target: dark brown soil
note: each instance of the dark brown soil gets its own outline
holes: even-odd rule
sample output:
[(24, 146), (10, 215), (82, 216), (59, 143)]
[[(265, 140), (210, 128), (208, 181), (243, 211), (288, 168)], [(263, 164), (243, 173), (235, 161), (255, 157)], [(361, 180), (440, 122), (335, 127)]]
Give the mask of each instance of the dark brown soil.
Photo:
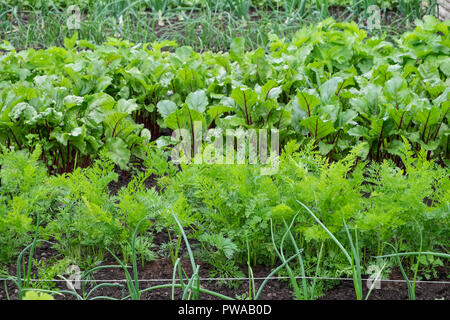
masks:
[[(140, 270), (139, 275), (140, 279), (150, 280), (153, 279), (172, 279), (173, 273), (173, 263), (168, 259), (160, 259), (152, 263), (148, 263), (145, 267)], [(287, 284), (272, 279), (266, 286), (261, 296), (261, 299), (278, 300), (290, 300), (294, 297), (292, 290), (288, 288)], [(215, 281), (201, 281), (201, 287), (234, 298), (238, 295), (248, 293), (249, 286), (248, 282), (240, 281), (240, 286), (236, 289), (230, 288), (225, 285), (220, 285)], [(166, 300), (171, 299), (171, 288), (145, 292), (142, 297), (143, 300)], [(114, 270), (109, 270), (103, 269), (106, 271), (100, 272), (95, 276), (104, 279), (123, 279), (123, 271), (118, 269)], [(121, 292), (114, 288), (105, 288), (95, 294), (110, 296), (120, 298)], [(253, 269), (255, 277), (266, 277), (270, 273), (270, 269), (263, 267), (257, 267)], [(171, 284), (171, 280), (167, 281), (155, 281), (141, 282), (141, 289), (164, 284)], [(209, 278), (208, 265), (200, 264), (200, 278)], [(189, 272), (192, 270), (190, 262), (186, 259), (182, 261), (183, 269)], [(206, 300), (218, 299), (216, 297), (206, 294), (201, 294), (199, 299)], [(175, 299), (179, 300), (183, 297), (181, 289), (175, 289)], [(263, 282), (261, 281), (255, 281), (257, 287)]]
[[(138, 262), (140, 285), (140, 290), (159, 285), (166, 285), (172, 283), (173, 271), (173, 264), (169, 258), (161, 258), (153, 262), (148, 262), (143, 266)], [(128, 294), (126, 287), (124, 270), (120, 268), (113, 268), (109, 269), (101, 269), (93, 274), (93, 278), (103, 280), (95, 283), (93, 281), (86, 285), (87, 292), (97, 284), (104, 283), (109, 283), (122, 284), (124, 289), (117, 287), (107, 287), (98, 289), (91, 297), (104, 296), (120, 299)], [(293, 291), (289, 288), (287, 283), (274, 280), (270, 280), (261, 294), (260, 299), (269, 300), (293, 300)], [(201, 287), (234, 298), (238, 295), (244, 294), (248, 292), (249, 286), (248, 280), (242, 281), (237, 281), (238, 288), (236, 289), (220, 284), (216, 281), (205, 280), (201, 282)], [(169, 287), (168, 289), (160, 289), (144, 293), (141, 298), (143, 300), (170, 300), (172, 292)], [(49, 245), (45, 245), (35, 251), (35, 258), (45, 259), (57, 253), (49, 247)], [(252, 268), (255, 278), (264, 278), (268, 276), (271, 271), (270, 268), (259, 266)], [(199, 274), (201, 278), (210, 278), (209, 271), (209, 265), (201, 262), (196, 261), (200, 266), (200, 270)], [(17, 298), (17, 287), (12, 281), (8, 281), (7, 285), (9, 296), (13, 300)], [(192, 268), (189, 259), (184, 258), (181, 263), (183, 269), (188, 275), (192, 273)], [(54, 296), (58, 300), (74, 300), (75, 296), (68, 294)], [(5, 299), (7, 297), (3, 283), (0, 287), (0, 300)], [(201, 294), (199, 299), (206, 300), (218, 299), (219, 298), (206, 294)], [(56, 282), (56, 287), (62, 290), (68, 290), (65, 282)], [(181, 289), (175, 289), (175, 299), (181, 299), (183, 293)], [(117, 265), (117, 262), (110, 258), (101, 265)], [(11, 264), (8, 270), (10, 274), (14, 274), (16, 269), (15, 265)], [(161, 235), (158, 238), (163, 241), (167, 241), (168, 237)], [(262, 282), (262, 280), (255, 280), (256, 289)], [(241, 270), (247, 275), (246, 268), (242, 267)], [(157, 281), (162, 279), (165, 281)]]
[[(450, 300), (450, 282), (447, 274), (448, 268), (439, 269), (438, 278), (434, 279), (429, 282), (420, 282), (416, 283), (415, 292), (417, 300)], [(408, 300), (408, 290), (405, 282), (382, 282), (379, 289), (373, 289), (369, 297), (369, 300)], [(318, 300), (355, 300), (356, 296), (352, 281), (342, 281), (339, 285), (329, 291), (322, 297)], [(394, 268), (389, 277), (390, 280), (404, 280), (399, 270)], [(363, 293), (364, 297), (368, 294), (368, 289), (365, 282), (363, 284)], [(446, 283), (436, 283), (438, 282), (448, 282)]]
[[(161, 257), (155, 261), (146, 263), (143, 267), (138, 261), (138, 273), (140, 281), (140, 289), (163, 285), (171, 284), (173, 275), (173, 264), (170, 259)], [(90, 282), (86, 284), (86, 291), (101, 283), (111, 283), (120, 284), (124, 287), (105, 287), (96, 290), (90, 298), (104, 296), (120, 299), (129, 294), (126, 287), (124, 270), (120, 268), (111, 269), (101, 269), (93, 274), (93, 279), (101, 279), (101, 282)], [(416, 286), (416, 300), (450, 300), (450, 286), (448, 278), (448, 266), (438, 269), (438, 277), (427, 282), (419, 282)], [(228, 286), (213, 280), (201, 280), (201, 287), (224, 295), (233, 298), (244, 297), (249, 293), (249, 280), (239, 280), (234, 282), (235, 286)], [(407, 285), (403, 282), (381, 282), (381, 289), (374, 289), (370, 296), (370, 300), (408, 300)], [(261, 300), (294, 300), (294, 293), (287, 280), (273, 280), (268, 281), (260, 296)], [(341, 281), (337, 286), (326, 292), (319, 300), (356, 300), (352, 281)], [(166, 288), (146, 292), (142, 294), (141, 300), (169, 300), (173, 297), (171, 288)], [(57, 252), (53, 249), (49, 243), (43, 243), (41, 247), (36, 248), (34, 259), (44, 260), (57, 256)], [(183, 269), (188, 275), (192, 274), (192, 268), (183, 245), (179, 256), (183, 258), (181, 264)], [(254, 266), (252, 270), (255, 278), (265, 278), (270, 274), (271, 269), (263, 266)], [(200, 267), (199, 274), (201, 278), (210, 278), (210, 265), (196, 260)], [(167, 243), (169, 238), (166, 232), (155, 235), (154, 242), (157, 248), (163, 243)], [(6, 283), (10, 299), (17, 299), (17, 286), (10, 281)], [(390, 274), (390, 280), (403, 280), (400, 271), (395, 269)], [(66, 294), (54, 296), (58, 300), (75, 300), (73, 295)], [(203, 300), (214, 300), (219, 298), (206, 294), (201, 294), (199, 298)], [(111, 256), (101, 265), (118, 265)], [(174, 298), (178, 300), (182, 298), (182, 289), (175, 289)], [(66, 282), (57, 282), (56, 287), (62, 290), (67, 290)], [(7, 298), (3, 284), (0, 288), (0, 300)], [(16, 266), (12, 263), (8, 270), (10, 274), (15, 274)], [(240, 270), (247, 277), (247, 266), (241, 266)], [(256, 290), (262, 284), (263, 280), (255, 280)], [(364, 284), (364, 298), (368, 290)], [(436, 283), (440, 281), (448, 283)]]
[[(116, 168), (115, 170), (118, 175), (118, 180), (114, 181), (109, 184), (109, 188), (111, 195), (117, 195), (118, 191), (123, 187), (126, 187), (132, 179), (133, 177), (132, 172), (123, 170)], [(152, 175), (146, 179), (144, 183), (145, 183), (146, 188), (151, 188), (155, 187), (156, 191), (160, 192), (160, 188), (157, 184), (157, 177), (153, 175)], [(146, 169), (140, 166), (136, 168), (142, 172)]]

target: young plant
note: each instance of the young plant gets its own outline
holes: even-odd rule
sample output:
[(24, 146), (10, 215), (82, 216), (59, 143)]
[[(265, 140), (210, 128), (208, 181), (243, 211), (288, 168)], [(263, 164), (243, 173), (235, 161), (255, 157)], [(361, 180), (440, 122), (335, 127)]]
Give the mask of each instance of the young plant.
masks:
[[(341, 243), (328, 229), (314, 214), (308, 207), (301, 202), (297, 200), (297, 202), (303, 206), (307, 211), (326, 232), (342, 251), (351, 266), (355, 291), (357, 300), (363, 300), (363, 294), (362, 273), (360, 255), (360, 248), (358, 242), (357, 232), (355, 229), (355, 241), (354, 243), (348, 227), (344, 219), (343, 220), (344, 227), (351, 247), (351, 254), (347, 251)], [(367, 300), (375, 284), (375, 281), (364, 299)]]
[[(435, 252), (422, 252), (421, 250), (418, 252), (412, 252), (398, 253), (397, 249), (391, 243), (385, 243), (388, 245), (394, 250), (394, 254), (383, 255), (381, 256), (377, 256), (374, 258), (387, 258), (394, 257), (405, 280), (408, 288), (408, 296), (410, 300), (415, 300), (416, 298), (415, 290), (416, 286), (416, 280), (419, 266), (420, 262), (420, 257), (429, 255), (431, 256), (435, 256), (448, 259), (450, 258), (450, 254), (441, 253)], [(417, 261), (414, 270), (414, 274), (412, 282), (409, 278), (404, 269), (402, 263), (400, 259), (403, 256), (417, 256)]]

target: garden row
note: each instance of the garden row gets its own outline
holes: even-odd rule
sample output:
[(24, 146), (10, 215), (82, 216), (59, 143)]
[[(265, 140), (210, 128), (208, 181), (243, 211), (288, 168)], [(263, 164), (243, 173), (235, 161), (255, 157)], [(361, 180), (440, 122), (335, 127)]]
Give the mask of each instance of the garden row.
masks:
[[(356, 298), (364, 298), (362, 277), (375, 268), (377, 278), (386, 278), (392, 270), (399, 268), (410, 282), (409, 298), (414, 299), (415, 280), (434, 279), (448, 268), (449, 216), (450, 183), (447, 170), (427, 160), (424, 151), (415, 159), (407, 141), (402, 151), (403, 171), (387, 159), (381, 164), (364, 162), (357, 158), (362, 146), (357, 147), (348, 157), (331, 164), (310, 145), (302, 146), (291, 140), (285, 147), (280, 159), (279, 172), (270, 176), (261, 176), (259, 165), (183, 165), (180, 172), (167, 161), (167, 155), (158, 148), (152, 147), (139, 172), (113, 194), (110, 189), (121, 177), (115, 172), (113, 163), (104, 152), (92, 167), (57, 176), (49, 176), (39, 159), (41, 150), (37, 148), (30, 156), (27, 151), (8, 151), (0, 157), (0, 245), (1, 273), (10, 296), (21, 299), (27, 290), (41, 290), (54, 294), (58, 292), (81, 299), (103, 296), (101, 288), (118, 286), (116, 279), (126, 279), (111, 297), (139, 299), (149, 288), (148, 283), (140, 282), (138, 270), (152, 269), (145, 279), (171, 274), (170, 270), (153, 270), (152, 264), (174, 269), (174, 280), (161, 283), (164, 288), (179, 288), (180, 282), (198, 294), (198, 265), (207, 266), (208, 273), (202, 275), (220, 279), (250, 277), (248, 298), (256, 300), (263, 289), (252, 284), (252, 269), (262, 265), (275, 270), (263, 276), (286, 276), (296, 299), (314, 299), (321, 296), (333, 282), (320, 280), (295, 280), (296, 276), (333, 278), (354, 277)], [(62, 276), (69, 277), (73, 264), (81, 269), (80, 280), (101, 282), (83, 283), (83, 291), (67, 291), (65, 284), (54, 282)], [(239, 287), (239, 281), (222, 281), (230, 287)], [(38, 255), (33, 254), (45, 241), (50, 241)], [(112, 268), (124, 269), (111, 275), (104, 271)], [(154, 261), (170, 261), (170, 265), (158, 263)], [(398, 260), (397, 252), (407, 255)], [(248, 272), (244, 273), (242, 266), (248, 266)], [(131, 264), (133, 272), (125, 266)]]
[[(164, 0), (150, 1), (146, 0), (133, 2), (126, 0), (111, 1), (105, 0), (100, 1), (88, 0), (75, 0), (71, 1), (57, 0), (52, 1), (44, 0), (21, 0), (17, 1), (7, 0), (3, 0), (3, 4), (14, 6), (23, 9), (38, 9), (42, 10), (57, 9), (64, 9), (73, 6), (78, 6), (80, 9), (87, 10), (97, 7), (109, 9), (108, 7), (125, 9), (130, 7), (137, 11), (142, 10), (147, 11), (163, 12), (173, 10), (185, 10), (189, 9), (194, 10), (201, 8), (208, 8), (214, 10), (232, 10), (238, 13), (247, 13), (250, 8), (267, 8), (275, 10), (284, 10), (289, 11), (296, 10), (303, 11), (308, 7), (314, 6), (319, 8), (323, 7), (326, 9), (330, 6), (348, 6), (354, 9), (361, 8), (367, 9), (370, 5), (378, 5), (383, 8), (388, 8), (399, 7), (404, 10), (420, 10), (422, 1), (416, 0), (411, 1), (399, 0), (368, 0), (364, 1), (342, 0), (289, 0), (281, 2), (274, 0)], [(431, 0), (426, 4), (429, 6), (435, 5), (436, 1)]]
[(424, 1), (420, 0), (366, 0), (362, 1), (344, 0), (286, 0), (282, 1), (262, 0), (212, 0), (190, 1), (154, 0), (150, 1), (114, 0), (92, 1), (79, 0), (69, 1), (35, 0), (23, 0), (19, 1), (3, 0), (0, 4), (0, 39), (9, 40), (17, 49), (38, 48), (47, 48), (51, 46), (63, 46), (63, 40), (77, 30), (80, 38), (102, 45), (111, 36), (130, 40), (136, 43), (142, 43), (167, 40), (174, 40), (181, 45), (189, 45), (197, 51), (222, 50), (228, 51), (231, 40), (237, 37), (245, 38), (248, 49), (255, 49), (266, 46), (269, 41), (268, 34), (273, 33), (281, 37), (291, 38), (299, 28), (311, 23), (317, 23), (329, 17), (334, 17), (338, 22), (355, 21), (361, 27), (373, 34), (382, 34), (397, 35), (412, 28), (415, 19), (419, 19), (426, 15), (437, 15), (437, 0)]
[(112, 39), (104, 45), (97, 46), (74, 37), (65, 41), (65, 48), (52, 48), (45, 50), (29, 50), (17, 52), (5, 42), (2, 47), (6, 52), (0, 57), (0, 143), (10, 148), (31, 150), (37, 143), (43, 147), (42, 157), (50, 172), (70, 172), (76, 165), (86, 167), (102, 148), (110, 151), (116, 164), (125, 169), (132, 157), (145, 158), (143, 147), (151, 140), (157, 140), (160, 145), (168, 145), (170, 138), (160, 137), (162, 128), (193, 130), (194, 121), (203, 122), (203, 130), (217, 126), (223, 129), (279, 129), (282, 144), (290, 139), (313, 141), (323, 155), (335, 160), (341, 159), (356, 145), (362, 141), (367, 142), (363, 157), (380, 161), (387, 158), (398, 159), (403, 137), (407, 138), (414, 150), (425, 149), (428, 159), (438, 159), (443, 164), (449, 164), (449, 80), (450, 66), (448, 25), (428, 16), (415, 31), (405, 33), (396, 44), (376, 38), (366, 38), (366, 33), (351, 23), (337, 23), (329, 18), (317, 26), (300, 29), (290, 43), (272, 36), (269, 55), (262, 49), (246, 52), (242, 38), (235, 39), (228, 53), (197, 53), (188, 47), (179, 47), (172, 51), (163, 50), (177, 46), (172, 42), (155, 43), (138, 46), (128, 42)]

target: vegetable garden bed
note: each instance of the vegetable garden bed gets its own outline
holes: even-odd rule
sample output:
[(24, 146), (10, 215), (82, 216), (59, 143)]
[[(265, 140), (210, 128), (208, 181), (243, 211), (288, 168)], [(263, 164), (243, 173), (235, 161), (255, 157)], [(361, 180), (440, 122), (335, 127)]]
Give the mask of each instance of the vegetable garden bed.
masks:
[[(448, 248), (450, 229), (449, 129), (450, 105), (450, 45), (449, 21), (441, 22), (429, 15), (393, 41), (381, 36), (370, 36), (355, 23), (341, 23), (329, 18), (313, 26), (304, 27), (288, 40), (271, 33), (267, 49), (248, 50), (244, 38), (233, 39), (228, 52), (202, 52), (168, 41), (139, 44), (111, 38), (101, 46), (74, 36), (64, 39), (64, 47), (18, 51), (7, 41), (0, 45), (0, 180), (0, 278), (5, 279), (0, 298), (24, 299), (29, 294), (46, 293), (61, 299), (179, 299), (231, 298), (236, 299), (366, 299), (449, 299)], [(224, 130), (245, 131), (243, 163), (196, 162), (199, 154), (206, 158), (213, 145), (216, 159), (224, 155)], [(263, 162), (254, 161), (251, 142), (258, 132), (259, 145), (280, 147)], [(83, 280), (99, 279), (97, 285), (81, 281), (82, 289), (68, 291), (64, 282), (51, 282), (73, 276), (73, 270), (80, 270)], [(395, 280), (382, 282), (381, 289), (367, 288), (365, 276)], [(191, 157), (194, 163), (178, 163), (174, 150)], [(206, 281), (201, 278), (245, 278), (234, 282)], [(184, 131), (182, 143), (170, 136)], [(231, 155), (240, 154), (232, 139)], [(272, 133), (263, 145), (261, 132)], [(151, 285), (163, 285), (157, 290), (145, 291)], [(215, 141), (206, 139), (215, 128)], [(282, 277), (283, 281), (265, 278)]]

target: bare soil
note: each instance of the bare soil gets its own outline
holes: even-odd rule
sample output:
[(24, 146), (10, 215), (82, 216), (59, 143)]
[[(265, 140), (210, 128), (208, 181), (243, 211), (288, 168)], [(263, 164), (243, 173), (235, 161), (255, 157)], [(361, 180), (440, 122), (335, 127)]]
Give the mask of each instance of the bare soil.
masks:
[[(172, 284), (173, 264), (169, 258), (160, 258), (155, 261), (146, 263), (143, 267), (139, 262), (138, 269), (141, 290), (152, 286)], [(105, 296), (118, 299), (128, 295), (128, 291), (126, 287), (124, 271), (120, 268), (102, 269), (93, 274), (94, 279), (103, 280), (99, 282), (90, 282), (86, 287), (88, 291), (96, 285), (102, 283), (109, 283), (122, 284), (124, 288), (116, 287), (106, 287), (97, 289), (91, 297)], [(416, 286), (416, 300), (450, 300), (450, 286), (448, 276), (448, 266), (438, 269), (438, 277), (427, 282), (419, 282)], [(407, 285), (403, 282), (381, 282), (381, 289), (374, 289), (371, 294), (369, 300), (408, 300)], [(288, 281), (274, 279), (268, 281), (260, 296), (260, 300), (294, 300), (294, 293)], [(213, 280), (201, 280), (201, 287), (235, 299), (239, 296), (246, 296), (249, 290), (248, 280), (242, 280), (236, 281), (236, 287), (228, 286)], [(338, 285), (327, 291), (317, 300), (355, 300), (356, 297), (352, 281), (341, 281)], [(170, 300), (172, 296), (172, 288), (149, 291), (142, 294), (141, 300)], [(58, 254), (47, 243), (35, 251), (35, 259), (46, 259)], [(266, 278), (272, 270), (264, 266), (256, 266), (251, 268), (255, 278)], [(209, 273), (211, 266), (203, 262), (196, 261), (200, 266), (200, 278), (211, 278)], [(10, 298), (14, 300), (17, 296), (17, 286), (9, 280), (6, 284)], [(392, 280), (403, 280), (400, 270), (394, 269), (388, 278)], [(192, 269), (189, 259), (184, 258), (181, 263), (182, 267), (189, 275)], [(163, 233), (154, 238), (157, 246), (168, 240), (168, 236)], [(75, 300), (73, 295), (55, 295), (56, 300)], [(200, 300), (215, 300), (219, 298), (206, 294), (200, 294)], [(175, 289), (173, 297), (177, 300), (181, 299), (183, 293), (181, 289)], [(6, 299), (5, 285), (1, 285), (0, 290), (0, 300)], [(109, 256), (102, 265), (111, 265), (118, 264)], [(67, 290), (66, 282), (57, 282), (56, 287), (62, 290)], [(255, 286), (257, 290), (264, 280), (255, 280)], [(14, 274), (16, 266), (11, 264), (9, 270), (10, 274)], [(247, 277), (248, 273), (246, 266), (241, 266), (241, 270)], [(367, 289), (364, 284), (364, 297), (367, 293)], [(181, 252), (179, 256), (185, 256), (185, 252)], [(437, 283), (441, 281), (446, 283)]]

